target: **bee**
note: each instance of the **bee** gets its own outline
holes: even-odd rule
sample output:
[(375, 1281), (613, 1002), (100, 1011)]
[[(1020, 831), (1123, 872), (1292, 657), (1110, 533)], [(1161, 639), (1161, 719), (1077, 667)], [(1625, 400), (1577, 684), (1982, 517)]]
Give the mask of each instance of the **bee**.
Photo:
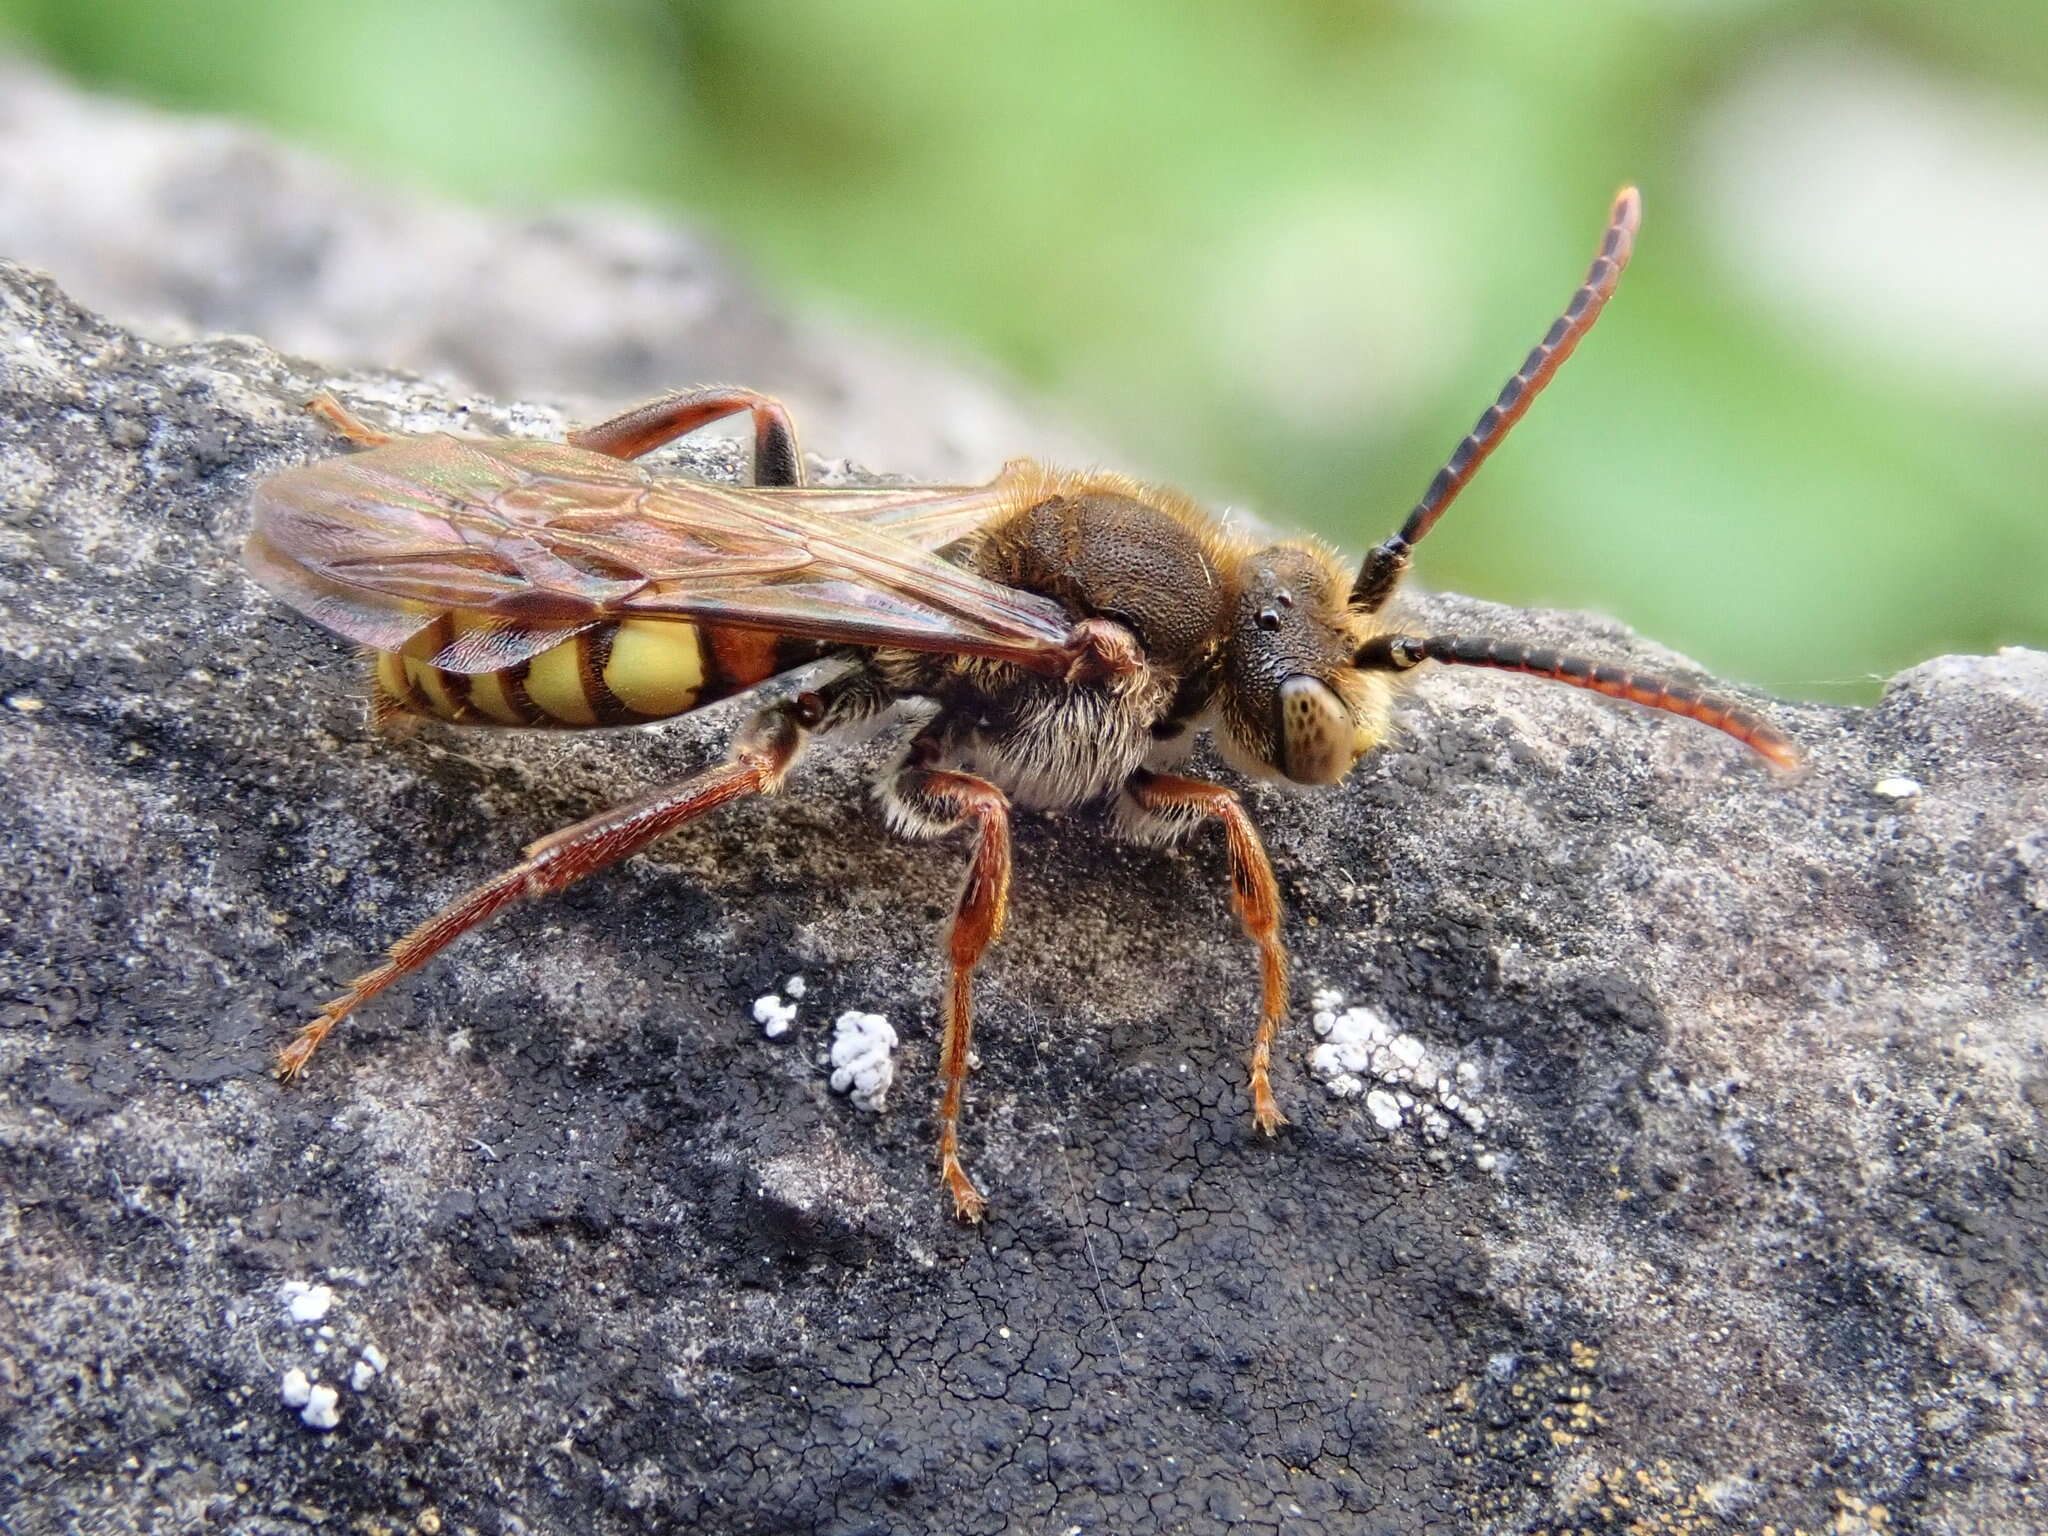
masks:
[[(1331, 550), (1303, 539), (1257, 544), (1177, 493), (1112, 474), (1062, 472), (1019, 459), (983, 486), (807, 488), (795, 430), (779, 402), (742, 388), (701, 389), (661, 399), (554, 442), (382, 434), (324, 395), (310, 406), (363, 452), (281, 472), (257, 488), (246, 562), (257, 580), (294, 608), (373, 652), (375, 711), (486, 726), (601, 729), (668, 719), (782, 678), (786, 688), (736, 733), (724, 762), (529, 844), (519, 862), (427, 918), (303, 1027), (277, 1058), (280, 1077), (295, 1078), (342, 1018), (512, 903), (565, 888), (738, 798), (773, 793), (816, 737), (891, 715), (908, 721), (908, 737), (875, 789), (890, 829), (916, 840), (967, 830), (968, 866), (946, 933), (936, 1160), (957, 1217), (978, 1222), (987, 1202), (962, 1165), (959, 1128), (971, 1044), (973, 973), (1003, 928), (1011, 874), (1011, 810), (1101, 807), (1130, 840), (1170, 845), (1213, 822), (1225, 836), (1232, 906), (1259, 958), (1261, 999), (1248, 1062), (1252, 1120), (1267, 1135), (1287, 1124), (1270, 1082), (1270, 1055), (1290, 998), (1277, 883), (1255, 826), (1230, 788), (1176, 769), (1202, 732), (1242, 774), (1304, 786), (1332, 786), (1387, 737), (1395, 692), (1425, 663), (1496, 668), (1596, 691), (1721, 729), (1785, 769), (1798, 760), (1788, 739), (1740, 704), (1666, 679), (1494, 637), (1412, 632), (1393, 605), (1413, 551), (1595, 323), (1630, 256), (1641, 218), (1638, 192), (1620, 192), (1586, 280), (1394, 533), (1349, 571)], [(649, 474), (633, 460), (714, 420), (750, 417), (754, 483), (742, 486)]]

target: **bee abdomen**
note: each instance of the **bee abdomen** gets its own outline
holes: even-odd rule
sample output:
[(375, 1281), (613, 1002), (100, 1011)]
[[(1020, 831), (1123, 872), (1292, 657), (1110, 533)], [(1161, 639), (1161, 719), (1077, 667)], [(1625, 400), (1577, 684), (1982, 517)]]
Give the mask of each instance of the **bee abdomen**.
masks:
[(752, 687), (817, 655), (816, 645), (756, 631), (718, 628), (671, 620), (634, 619), (594, 626), (515, 665), (475, 674), (450, 671), (422, 658), (439, 654), (463, 627), (459, 617), (438, 620), (399, 652), (374, 652), (374, 706), (464, 724), (573, 729), (631, 725), (677, 716)]

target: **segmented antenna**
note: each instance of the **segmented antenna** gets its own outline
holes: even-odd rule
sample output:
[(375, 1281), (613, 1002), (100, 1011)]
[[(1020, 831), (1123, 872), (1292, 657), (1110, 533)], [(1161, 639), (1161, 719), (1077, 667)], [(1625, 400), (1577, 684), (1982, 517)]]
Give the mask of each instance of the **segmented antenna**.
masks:
[(1563, 312), (1440, 469), (1398, 533), (1367, 553), (1351, 595), (1352, 606), (1376, 613), (1392, 595), (1406, 569), (1412, 548), (1451, 504), (1596, 322), (1630, 258), (1641, 215), (1641, 196), (1632, 185), (1617, 194), (1599, 251), (1584, 281)]
[(1568, 684), (1689, 718), (1734, 736), (1780, 769), (1796, 770), (1803, 761), (1796, 746), (1761, 717), (1728, 699), (1662, 678), (1541, 648), (1486, 637), (1389, 635), (1377, 637), (1361, 648), (1354, 659), (1356, 666), (1375, 670), (1406, 671), (1426, 660), (1510, 671)]

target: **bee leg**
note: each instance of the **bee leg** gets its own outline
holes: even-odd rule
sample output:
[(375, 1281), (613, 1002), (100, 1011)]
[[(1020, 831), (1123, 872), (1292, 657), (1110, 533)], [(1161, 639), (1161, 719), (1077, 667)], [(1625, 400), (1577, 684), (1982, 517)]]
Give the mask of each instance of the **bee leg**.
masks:
[(513, 902), (561, 890), (577, 880), (624, 859), (695, 818), (741, 797), (777, 789), (803, 745), (831, 708), (831, 699), (811, 692), (764, 709), (738, 735), (726, 763), (530, 843), (520, 863), (462, 896), (393, 945), (385, 962), (354, 979), (345, 993), (327, 1004), (277, 1056), (276, 1072), (287, 1081), (301, 1072), (317, 1047), (347, 1014)]
[(754, 484), (787, 487), (803, 485), (803, 467), (794, 427), (782, 403), (766, 395), (740, 388), (712, 387), (680, 392), (629, 410), (602, 423), (571, 433), (568, 440), (573, 446), (623, 459), (636, 458), (714, 421), (745, 411), (752, 415)]
[(938, 1118), (941, 1179), (953, 1199), (957, 1218), (972, 1223), (981, 1221), (988, 1203), (964, 1171), (959, 1158), (958, 1129), (971, 1046), (972, 1020), (972, 974), (988, 946), (1002, 933), (1012, 865), (1008, 800), (994, 784), (971, 774), (934, 767), (940, 740), (930, 729), (912, 742), (909, 758), (881, 788), (888, 822), (901, 834), (924, 838), (939, 836), (972, 817), (978, 835), (947, 935), (949, 970), (944, 1006), (941, 1051), (942, 1096)]
[(1232, 904), (1246, 932), (1261, 951), (1262, 1007), (1249, 1065), (1254, 1121), (1269, 1136), (1288, 1122), (1271, 1091), (1269, 1072), (1272, 1045), (1288, 1005), (1288, 963), (1279, 934), (1280, 895), (1272, 867), (1255, 827), (1235, 794), (1224, 786), (1191, 777), (1141, 770), (1126, 785), (1125, 826), (1141, 840), (1170, 841), (1186, 832), (1199, 818), (1214, 818), (1224, 825), (1230, 859)]
[(322, 391), (306, 402), (305, 409), (323, 420), (348, 441), (360, 447), (378, 447), (394, 441), (394, 435), (376, 430), (349, 411), (330, 393)]

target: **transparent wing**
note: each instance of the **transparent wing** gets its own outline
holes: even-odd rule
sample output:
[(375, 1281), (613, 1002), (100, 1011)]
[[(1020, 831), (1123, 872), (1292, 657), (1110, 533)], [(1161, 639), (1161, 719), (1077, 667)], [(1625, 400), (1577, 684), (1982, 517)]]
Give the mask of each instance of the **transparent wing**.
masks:
[(1051, 600), (988, 581), (934, 553), (973, 530), (1006, 504), (1005, 477), (980, 487), (913, 487), (846, 490), (735, 487), (649, 474), (632, 464), (552, 442), (424, 437), (287, 471), (259, 486), (246, 558), (256, 579), (309, 616), (361, 644), (394, 651), (445, 616), (460, 615), (456, 639), (431, 659), (437, 666), (474, 674), (512, 665), (596, 623), (631, 617), (671, 617), (840, 642), (977, 654), (1048, 667), (1069, 655), (1070, 618)]

